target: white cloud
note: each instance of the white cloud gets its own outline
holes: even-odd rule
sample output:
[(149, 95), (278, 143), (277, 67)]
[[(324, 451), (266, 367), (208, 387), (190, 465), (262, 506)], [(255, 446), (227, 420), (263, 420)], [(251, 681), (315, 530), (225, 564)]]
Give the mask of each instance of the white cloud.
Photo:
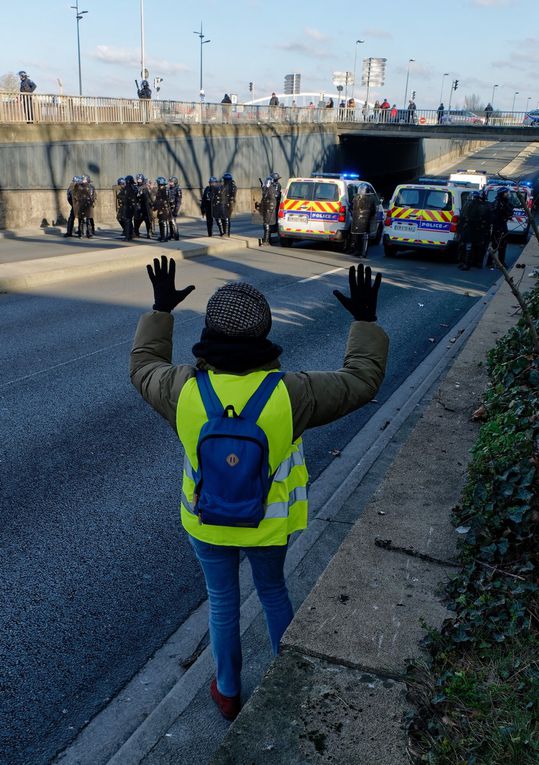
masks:
[(306, 43), (295, 41), (279, 44), (274, 47), (284, 51), (318, 59), (326, 58), (334, 58), (334, 55), (326, 50), (322, 50), (312, 45)]
[(471, 0), (471, 4), (480, 7), (500, 7), (509, 5), (513, 3), (513, 0)]
[[(105, 64), (122, 65), (126, 65), (135, 68), (140, 67), (140, 54), (138, 50), (117, 48), (105, 45), (98, 45), (96, 50), (90, 55), (95, 59)], [(189, 71), (189, 67), (183, 64), (171, 62), (164, 59), (147, 58), (145, 64), (154, 71), (163, 74), (176, 74)]]
[(391, 39), (394, 37), (390, 32), (385, 29), (372, 27), (365, 29), (364, 34), (366, 38), (372, 38)]
[(310, 38), (318, 42), (326, 42), (330, 40), (330, 37), (324, 33), (314, 28), (307, 27), (304, 31), (305, 36)]

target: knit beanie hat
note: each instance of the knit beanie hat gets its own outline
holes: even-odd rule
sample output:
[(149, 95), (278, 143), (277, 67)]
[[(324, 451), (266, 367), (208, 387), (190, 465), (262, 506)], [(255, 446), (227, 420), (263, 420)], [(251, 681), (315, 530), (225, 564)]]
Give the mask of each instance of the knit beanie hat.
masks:
[(270, 307), (264, 295), (254, 287), (246, 283), (239, 282), (227, 284), (219, 288), (209, 299), (206, 311), (206, 327), (217, 334), (235, 338), (266, 338), (271, 328), (272, 320)]
[(225, 285), (217, 290), (210, 298), (207, 305), (205, 325), (199, 342), (193, 346), (193, 353), (197, 359), (213, 366), (217, 369), (234, 373), (264, 368), (279, 368), (278, 359), (282, 352), (282, 348), (268, 339), (272, 323), (271, 311), (265, 296), (250, 284), (238, 282)]

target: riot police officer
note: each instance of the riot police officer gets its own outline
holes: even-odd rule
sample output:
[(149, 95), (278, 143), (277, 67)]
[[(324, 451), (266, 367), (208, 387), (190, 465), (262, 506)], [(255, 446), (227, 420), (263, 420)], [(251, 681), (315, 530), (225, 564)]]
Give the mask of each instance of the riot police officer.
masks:
[(126, 193), (126, 181), (124, 176), (117, 179), (117, 188), (115, 197), (116, 209), (116, 218), (122, 228), (123, 235), (125, 236), (125, 230), (126, 220), (125, 215)]
[[(499, 260), (504, 266), (506, 253), (508, 234), (508, 228), (507, 223), (513, 217), (514, 207), (511, 203), (509, 197), (509, 188), (504, 186), (498, 190), (496, 198), (492, 207), (492, 229), (491, 246), (493, 250), (497, 250)], [(487, 265), (491, 265), (490, 258)]]
[(222, 209), (223, 217), (222, 222), (224, 231), (227, 237), (230, 237), (231, 218), (235, 207), (237, 192), (237, 187), (235, 182), (231, 173), (228, 172), (223, 175), (221, 197), (222, 195)]
[(73, 201), (72, 195), (75, 184), (80, 183), (82, 179), (81, 176), (73, 176), (72, 180), (67, 189), (66, 194), (67, 200), (70, 206), (70, 211), (67, 222), (67, 229), (63, 236), (66, 237), (72, 237), (73, 235), (74, 220)]
[[(201, 202), (201, 215), (206, 218), (207, 233), (210, 238), (213, 234), (213, 228), (214, 214), (218, 212), (217, 208), (220, 204), (220, 185), (219, 181), (215, 176), (211, 176), (208, 183), (203, 192)], [(220, 219), (217, 220), (220, 235), (222, 235), (222, 227)]]
[(138, 173), (135, 177), (137, 189), (137, 200), (136, 209), (134, 217), (134, 237), (140, 237), (140, 228), (142, 221), (146, 224), (147, 238), (151, 239), (152, 209), (150, 195), (147, 180), (142, 173)]
[(94, 210), (97, 197), (96, 191), (94, 186), (89, 175), (86, 174), (82, 175), (82, 183), (87, 187), (87, 194), (89, 201), (89, 205), (87, 211), (87, 216), (89, 223), (92, 235), (95, 234), (95, 229)]
[(157, 184), (157, 191), (154, 205), (157, 215), (160, 235), (158, 241), (163, 242), (168, 241), (170, 228), (171, 217), (168, 188), (168, 182), (163, 176), (159, 176), (156, 180)]
[(182, 191), (177, 177), (174, 176), (169, 178), (168, 189), (171, 219), (170, 232), (170, 238), (179, 239), (179, 233), (177, 221), (182, 203)]
[(359, 183), (357, 192), (354, 196), (352, 201), (351, 218), (351, 242), (350, 247), (352, 253), (359, 257), (367, 257), (367, 252), (369, 237), (369, 232), (372, 220), (376, 213), (376, 205), (375, 196), (368, 185), (364, 183)]
[(259, 247), (263, 244), (271, 244), (271, 229), (275, 226), (281, 195), (281, 184), (279, 183), (280, 175), (273, 171), (261, 184), (261, 201), (255, 205), (261, 215), (263, 222), (263, 238), (258, 240)]
[(137, 212), (138, 196), (138, 187), (133, 176), (128, 174), (125, 178), (126, 185), (125, 188), (125, 195), (124, 218), (125, 224), (124, 231), (126, 240), (130, 242), (133, 238), (134, 226), (133, 220)]

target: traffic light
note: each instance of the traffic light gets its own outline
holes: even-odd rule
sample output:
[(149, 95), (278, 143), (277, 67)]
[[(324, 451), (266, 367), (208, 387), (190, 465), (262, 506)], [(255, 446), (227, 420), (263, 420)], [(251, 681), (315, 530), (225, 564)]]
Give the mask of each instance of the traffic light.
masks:
[(253, 90), (253, 82), (251, 82), (253, 81), (249, 82), (249, 91), (252, 92)]
[(456, 91), (458, 87), (459, 80), (457, 79), (456, 79), (453, 84), (453, 89)]
[(414, 102), (415, 101), (416, 95), (416, 91), (412, 91), (411, 98)]

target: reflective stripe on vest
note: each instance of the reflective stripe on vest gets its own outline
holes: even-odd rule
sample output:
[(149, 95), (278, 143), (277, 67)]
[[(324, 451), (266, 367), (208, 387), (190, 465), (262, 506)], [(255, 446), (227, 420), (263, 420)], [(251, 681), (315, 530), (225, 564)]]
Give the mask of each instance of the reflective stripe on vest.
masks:
[[(181, 506), (182, 524), (190, 535), (209, 543), (234, 546), (262, 546), (287, 544), (288, 535), (307, 526), (307, 488), (308, 476), (305, 464), (301, 438), (292, 444), (292, 412), (288, 392), (283, 382), (279, 382), (257, 421), (268, 437), (270, 468), (275, 475), (268, 495), (265, 516), (257, 529), (219, 526), (198, 523), (198, 517), (193, 510), (193, 499), (195, 487), (195, 472), (198, 466), (196, 450), (200, 430), (207, 419), (195, 378), (190, 378), (182, 388), (177, 407), (177, 431), (185, 451)], [(232, 404), (239, 413), (263, 378), (271, 372), (261, 371), (242, 376), (210, 373), (212, 385), (224, 406)]]

